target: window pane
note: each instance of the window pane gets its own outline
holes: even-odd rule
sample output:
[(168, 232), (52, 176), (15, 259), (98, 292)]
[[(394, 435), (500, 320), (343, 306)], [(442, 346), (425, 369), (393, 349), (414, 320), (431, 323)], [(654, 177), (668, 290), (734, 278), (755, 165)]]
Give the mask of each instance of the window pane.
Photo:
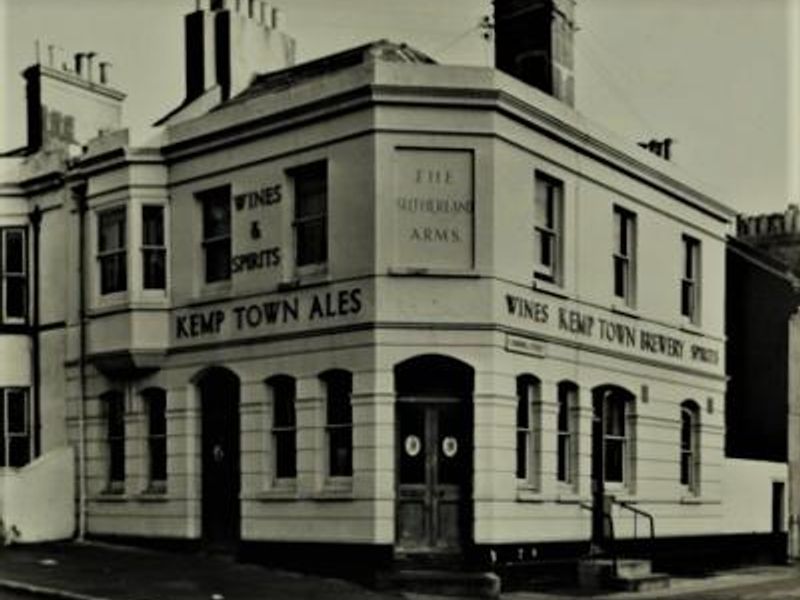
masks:
[(350, 396), (352, 384), (349, 377), (343, 376), (337, 376), (329, 379), (327, 385), (327, 425), (344, 424), (350, 424), (352, 421), (352, 410)]
[(26, 436), (15, 436), (10, 438), (9, 443), (9, 461), (8, 466), (13, 467), (20, 467), (24, 466), (30, 462), (30, 441), (29, 436), (25, 435)]
[(218, 241), (210, 242), (205, 246), (206, 272), (206, 282), (212, 282), (230, 279), (230, 271), (231, 247), (230, 238), (226, 238)]
[(101, 252), (125, 248), (125, 209), (117, 209), (117, 210), (101, 213), (99, 219), (99, 251)]
[(568, 465), (569, 457), (570, 438), (569, 435), (558, 435), (557, 474), (558, 481), (566, 482), (569, 481)]
[(142, 240), (144, 245), (149, 246), (164, 246), (164, 240), (163, 206), (144, 206), (142, 215), (143, 221)]
[(329, 429), (329, 449), (330, 471), (331, 476), (352, 476), (352, 429), (348, 427)]
[(327, 214), (327, 167), (325, 163), (320, 163), (294, 172), (295, 207), (295, 217), (300, 218)]
[(126, 256), (126, 252), (118, 252), (118, 253), (107, 255), (100, 257), (101, 294), (107, 294), (126, 290), (127, 279)]
[(273, 427), (295, 427), (295, 404), (293, 398), (288, 396), (276, 396), (274, 404), (274, 416)]
[(5, 288), (5, 316), (11, 318), (25, 318), (27, 312), (26, 307), (26, 280), (22, 277), (7, 277)]
[(627, 273), (628, 264), (626, 260), (618, 256), (614, 256), (614, 292), (616, 297), (626, 298), (627, 296), (628, 285), (627, 281), (628, 271)]
[(124, 443), (124, 439), (115, 439), (109, 441), (109, 480), (113, 482), (124, 481), (125, 477), (125, 466)]
[(617, 439), (606, 439), (605, 448), (605, 481), (612, 482), (623, 482), (624, 441)]
[(625, 435), (625, 405), (623, 401), (612, 398), (606, 402), (605, 417), (605, 433), (609, 435), (621, 437)]
[(296, 227), (297, 243), (297, 264), (300, 266), (310, 264), (317, 264), (327, 262), (327, 225), (325, 219), (317, 219), (315, 220), (298, 223)]
[(567, 398), (561, 397), (558, 400), (557, 424), (559, 432), (565, 432), (569, 431), (569, 403)]
[(148, 399), (149, 434), (152, 436), (166, 434), (166, 400), (163, 392), (154, 392)]
[(517, 431), (517, 442), (516, 451), (517, 455), (516, 470), (516, 475), (518, 479), (527, 479), (527, 462), (529, 431)]
[(681, 452), (680, 477), (680, 484), (687, 485), (691, 484), (690, 477), (691, 453)]
[(516, 422), (518, 428), (523, 428), (527, 429), (529, 426), (529, 416), (530, 410), (528, 400), (528, 388), (529, 384), (523, 383), (518, 386), (517, 415)]
[(212, 198), (208, 198), (203, 201), (203, 236), (204, 240), (220, 237), (225, 237), (230, 235), (230, 200), (227, 188), (224, 192), (220, 191)]
[(24, 234), (22, 230), (7, 230), (5, 233), (5, 248), (3, 249), (4, 263), (4, 273), (25, 274), (24, 258), (25, 254), (24, 249)]
[(276, 478), (294, 478), (296, 475), (296, 433), (294, 429), (284, 431), (275, 432), (276, 472)]
[(166, 436), (161, 436), (150, 439), (150, 481), (167, 481), (167, 441)]
[(539, 257), (538, 259), (539, 265), (546, 267), (554, 267), (554, 245), (555, 241), (554, 237), (551, 233), (539, 230), (537, 231), (539, 244)]
[(8, 420), (7, 433), (28, 434), (28, 415), (27, 396), (23, 390), (8, 390), (6, 393), (7, 402)]
[(143, 252), (143, 281), (145, 289), (165, 289), (166, 281), (165, 262), (166, 254), (165, 250), (153, 249), (145, 249)]

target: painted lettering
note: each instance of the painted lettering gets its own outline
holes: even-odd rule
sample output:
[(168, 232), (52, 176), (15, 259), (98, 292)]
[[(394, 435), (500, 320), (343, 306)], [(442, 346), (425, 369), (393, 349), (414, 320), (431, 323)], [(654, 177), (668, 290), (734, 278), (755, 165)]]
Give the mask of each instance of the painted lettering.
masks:
[(246, 208), (251, 209), (273, 205), (279, 203), (282, 198), (282, 187), (279, 183), (275, 185), (264, 187), (260, 189), (234, 195), (234, 202), (238, 212)]
[(576, 334), (587, 336), (592, 336), (595, 319), (590, 315), (586, 315), (574, 310), (569, 310), (563, 307), (559, 309), (559, 328), (565, 331)]
[(176, 319), (176, 337), (180, 339), (183, 338), (192, 338), (219, 333), (225, 320), (225, 313), (221, 310), (214, 310), (206, 312), (189, 314), (181, 316)]
[(461, 243), (461, 236), (459, 230), (454, 228), (448, 229), (428, 227), (418, 228), (414, 227), (409, 238), (413, 241), (431, 243)]
[(235, 274), (244, 271), (249, 271), (276, 267), (280, 265), (281, 260), (280, 247), (271, 247), (260, 251), (241, 254), (232, 257), (231, 262), (231, 271)]
[(531, 320), (538, 323), (547, 323), (549, 319), (549, 308), (547, 304), (542, 303), (510, 295), (506, 295), (506, 301), (508, 313), (523, 318)]

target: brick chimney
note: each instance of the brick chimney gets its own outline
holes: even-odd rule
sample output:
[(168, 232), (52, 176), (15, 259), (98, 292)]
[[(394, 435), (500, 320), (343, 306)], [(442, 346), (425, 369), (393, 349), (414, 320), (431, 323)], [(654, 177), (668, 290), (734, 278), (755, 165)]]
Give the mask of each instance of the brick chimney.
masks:
[(498, 69), (574, 107), (574, 57), (573, 44), (575, 27), (574, 16), (575, 0), (493, 0), (494, 8), (496, 65)]
[(261, 0), (196, 0), (196, 10), (185, 17), (186, 102), (193, 100), (215, 86), (220, 86), (222, 101), (226, 100), (245, 89), (255, 75), (292, 66), (295, 60), (295, 41), (280, 29), (282, 22), (280, 11)]
[(62, 50), (54, 45), (48, 45), (46, 61), (29, 67), (22, 73), (26, 80), (28, 145), (28, 152), (35, 152), (43, 148), (58, 146), (82, 145), (100, 134), (120, 128), (122, 124), (122, 105), (125, 94), (109, 86), (105, 75), (99, 82), (93, 77), (92, 70), (93, 59), (97, 56), (93, 51), (74, 53), (72, 62), (64, 55)]

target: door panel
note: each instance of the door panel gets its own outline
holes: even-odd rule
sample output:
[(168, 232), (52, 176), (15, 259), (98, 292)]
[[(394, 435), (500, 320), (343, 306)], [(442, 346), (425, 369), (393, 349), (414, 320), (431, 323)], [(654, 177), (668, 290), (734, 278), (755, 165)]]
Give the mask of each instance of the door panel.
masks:
[(458, 551), (468, 535), (469, 527), (465, 505), (469, 500), (469, 487), (471, 446), (469, 436), (471, 421), (462, 403), (448, 399), (437, 402), (398, 402), (398, 438), (397, 442), (398, 464), (397, 539), (399, 548), (406, 551)]
[(234, 378), (216, 374), (208, 376), (201, 386), (202, 426), (202, 524), (204, 540), (213, 544), (223, 544), (235, 543), (239, 538), (240, 533), (239, 480), (239, 398), (238, 381)]

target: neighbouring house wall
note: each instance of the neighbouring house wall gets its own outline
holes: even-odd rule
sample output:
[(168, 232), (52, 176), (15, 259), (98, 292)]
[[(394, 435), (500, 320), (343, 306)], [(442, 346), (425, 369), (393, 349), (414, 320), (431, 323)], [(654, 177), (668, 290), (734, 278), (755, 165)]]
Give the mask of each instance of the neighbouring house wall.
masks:
[(75, 496), (74, 455), (71, 447), (63, 446), (44, 455), (25, 467), (17, 470), (5, 470), (0, 473), (0, 483), (2, 514), (2, 533), (6, 541), (25, 543), (33, 543), (66, 539), (73, 535), (75, 528), (74, 500)]
[[(720, 533), (768, 533), (773, 531), (773, 482), (783, 482), (785, 486), (788, 481), (788, 469), (786, 463), (738, 459), (724, 459), (722, 470), (722, 485), (723, 519)], [(786, 508), (780, 530), (786, 531)], [(785, 496), (781, 505), (785, 508)]]

